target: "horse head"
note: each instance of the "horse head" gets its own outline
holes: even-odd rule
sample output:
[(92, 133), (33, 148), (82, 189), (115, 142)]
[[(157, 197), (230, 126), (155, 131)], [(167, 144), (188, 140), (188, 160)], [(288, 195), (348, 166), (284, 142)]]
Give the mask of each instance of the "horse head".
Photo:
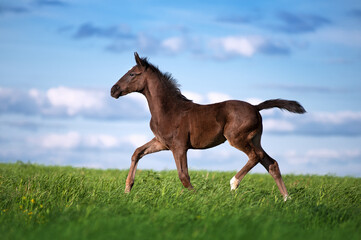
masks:
[(125, 75), (121, 77), (111, 89), (111, 96), (115, 98), (118, 98), (132, 92), (140, 92), (144, 89), (146, 82), (146, 76), (145, 72), (146, 68), (143, 63), (142, 59), (139, 56), (137, 52), (134, 53), (135, 57), (136, 65), (131, 68)]

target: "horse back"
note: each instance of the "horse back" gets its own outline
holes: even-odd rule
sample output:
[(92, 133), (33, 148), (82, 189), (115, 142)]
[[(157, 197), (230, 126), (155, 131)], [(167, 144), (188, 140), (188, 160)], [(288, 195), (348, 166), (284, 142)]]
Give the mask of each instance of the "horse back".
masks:
[(191, 148), (200, 149), (214, 147), (226, 141), (224, 132), (227, 126), (231, 126), (235, 125), (240, 128), (249, 128), (249, 125), (254, 125), (254, 120), (258, 123), (258, 112), (253, 105), (246, 102), (233, 100), (218, 103), (205, 105), (195, 104), (185, 115), (183, 123), (187, 125), (189, 136), (189, 143)]

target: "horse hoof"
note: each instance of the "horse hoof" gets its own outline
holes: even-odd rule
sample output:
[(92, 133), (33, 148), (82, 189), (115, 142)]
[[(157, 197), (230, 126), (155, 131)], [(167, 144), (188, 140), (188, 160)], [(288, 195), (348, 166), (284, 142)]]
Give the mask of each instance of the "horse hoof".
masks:
[(240, 181), (239, 180), (235, 178), (235, 175), (230, 181), (231, 192), (232, 190), (236, 190), (238, 188)]
[(284, 197), (284, 202), (288, 201), (286, 200), (291, 200), (292, 199), (291, 196), (287, 195), (285, 196)]
[(131, 187), (130, 186), (126, 186), (125, 191), (123, 192), (128, 193), (130, 193), (131, 189)]

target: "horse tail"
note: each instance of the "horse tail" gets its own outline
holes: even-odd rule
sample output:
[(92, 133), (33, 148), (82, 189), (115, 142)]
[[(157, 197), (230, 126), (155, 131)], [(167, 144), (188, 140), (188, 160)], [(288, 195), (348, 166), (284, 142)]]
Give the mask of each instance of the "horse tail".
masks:
[(290, 112), (301, 114), (306, 112), (306, 111), (297, 101), (293, 101), (280, 99), (271, 99), (273, 100), (268, 100), (261, 103), (255, 106), (258, 110), (259, 111), (264, 109), (268, 109), (276, 107), (282, 110), (284, 109)]

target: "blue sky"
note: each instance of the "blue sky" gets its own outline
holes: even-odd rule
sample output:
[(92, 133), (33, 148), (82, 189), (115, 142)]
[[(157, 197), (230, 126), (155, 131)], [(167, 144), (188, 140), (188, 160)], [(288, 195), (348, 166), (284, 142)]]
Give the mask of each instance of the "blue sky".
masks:
[[(160, 1), (100, 1), (25, 0), (21, 1), (3, 1), (0, 6), (0, 162), (13, 162), (19, 160), (50, 165), (69, 165), (102, 168), (128, 168), (133, 150), (153, 137), (148, 125), (150, 117), (144, 97), (138, 94), (131, 94), (117, 100), (111, 98), (109, 93), (112, 85), (134, 64), (133, 51), (147, 57), (164, 72), (170, 72), (180, 82), (183, 94), (199, 103), (208, 103), (232, 99), (239, 99), (254, 103), (273, 98), (293, 99), (299, 101), (309, 113), (303, 115), (294, 115), (277, 110), (262, 111), (264, 122), (264, 133), (262, 142), (264, 149), (278, 161), (283, 173), (326, 174), (361, 176), (361, 4), (357, 1), (291, 1), (234, 1), (184, 1), (180, 2)], [(189, 165), (191, 169), (228, 170), (237, 171), (246, 163), (246, 156), (226, 143), (213, 149), (189, 152)], [(174, 160), (168, 151), (147, 156), (141, 160), (139, 167), (158, 170), (175, 168)], [(262, 167), (257, 166), (252, 172), (266, 172)]]

